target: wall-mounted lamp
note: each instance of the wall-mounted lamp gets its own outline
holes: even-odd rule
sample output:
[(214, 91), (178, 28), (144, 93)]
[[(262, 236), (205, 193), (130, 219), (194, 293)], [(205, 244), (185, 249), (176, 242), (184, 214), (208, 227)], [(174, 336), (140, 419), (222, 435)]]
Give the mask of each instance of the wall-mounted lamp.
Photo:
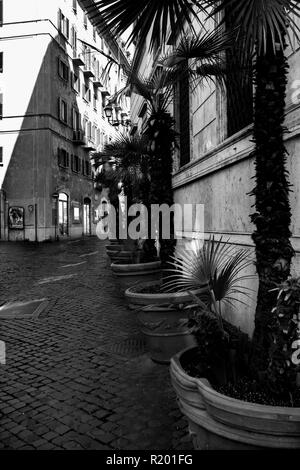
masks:
[(105, 114), (109, 121), (112, 117), (112, 115), (113, 109), (111, 105), (107, 105), (104, 109)]

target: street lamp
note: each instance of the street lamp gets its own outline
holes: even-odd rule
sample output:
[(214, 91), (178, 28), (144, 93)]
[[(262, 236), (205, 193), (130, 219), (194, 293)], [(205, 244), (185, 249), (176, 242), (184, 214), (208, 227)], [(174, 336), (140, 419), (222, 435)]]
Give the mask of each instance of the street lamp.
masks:
[(109, 103), (104, 109), (105, 114), (108, 120), (109, 120), (109, 122), (112, 117), (113, 108), (112, 107)]

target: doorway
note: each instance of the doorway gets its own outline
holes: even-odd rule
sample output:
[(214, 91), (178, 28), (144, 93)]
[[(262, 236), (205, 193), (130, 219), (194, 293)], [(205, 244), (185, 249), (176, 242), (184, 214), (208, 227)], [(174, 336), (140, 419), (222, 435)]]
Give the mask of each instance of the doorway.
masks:
[(86, 198), (84, 199), (83, 212), (83, 229), (84, 235), (91, 235), (91, 202), (90, 198)]
[(59, 193), (58, 204), (58, 218), (59, 234), (62, 236), (68, 235), (69, 230), (68, 215), (68, 198), (67, 194), (63, 193)]

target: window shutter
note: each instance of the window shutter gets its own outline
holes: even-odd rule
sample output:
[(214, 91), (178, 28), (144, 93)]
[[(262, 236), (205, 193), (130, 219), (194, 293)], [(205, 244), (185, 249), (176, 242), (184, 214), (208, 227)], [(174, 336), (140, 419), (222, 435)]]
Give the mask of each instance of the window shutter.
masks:
[(57, 59), (57, 68), (58, 74), (61, 78), (61, 61), (59, 56)]
[(62, 12), (60, 8), (58, 11), (58, 30), (61, 31), (61, 22)]
[(62, 148), (58, 147), (57, 151), (58, 165), (62, 164), (61, 163), (61, 149)]
[(71, 166), (72, 172), (74, 169), (74, 156), (75, 155), (71, 154)]
[(60, 121), (61, 119), (61, 98), (58, 98), (58, 117)]
[(66, 36), (69, 40), (69, 20), (70, 19), (66, 18)]
[(68, 106), (66, 102), (65, 103), (65, 118), (64, 122), (67, 123), (68, 123), (68, 117), (69, 119), (68, 112)]
[(66, 167), (69, 167), (69, 152), (67, 152), (66, 157)]

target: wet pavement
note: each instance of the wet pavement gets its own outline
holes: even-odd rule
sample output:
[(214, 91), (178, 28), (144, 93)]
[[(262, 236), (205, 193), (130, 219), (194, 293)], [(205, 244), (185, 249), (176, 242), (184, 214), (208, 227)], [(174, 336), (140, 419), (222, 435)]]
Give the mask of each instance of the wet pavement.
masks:
[(7, 319), (0, 318), (0, 340), (6, 343), (6, 365), (0, 365), (0, 449), (32, 449), (187, 450), (192, 448), (185, 420), (178, 409), (174, 392), (171, 387), (168, 366), (153, 363), (147, 355), (134, 313), (126, 309), (111, 273), (105, 253), (105, 243), (94, 237), (70, 242), (32, 244), (28, 243), (0, 243), (0, 305), (10, 301), (49, 300), (38, 316)]

